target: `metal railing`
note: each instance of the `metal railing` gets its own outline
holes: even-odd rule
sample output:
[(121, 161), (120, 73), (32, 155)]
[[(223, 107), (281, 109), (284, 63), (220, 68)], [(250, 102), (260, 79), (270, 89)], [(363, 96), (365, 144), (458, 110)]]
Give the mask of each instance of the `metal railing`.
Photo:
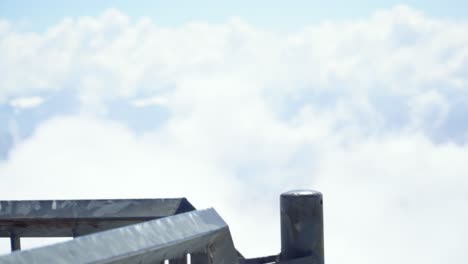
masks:
[(195, 210), (195, 208), (184, 198), (176, 199), (126, 199), (104, 200), (54, 200), (32, 201), (0, 201), (0, 237), (10, 237), (13, 251), (20, 249), (20, 237), (76, 237), (146, 221), (160, 218)]
[(184, 261), (188, 253), (194, 254), (191, 263), (210, 263), (231, 264), (238, 263), (237, 253), (234, 248), (228, 227), (218, 214), (212, 209), (190, 212), (118, 228), (76, 238), (72, 240), (52, 245), (24, 251), (18, 251), (0, 258), (0, 263), (115, 263), (160, 263), (168, 259), (170, 263), (179, 263)]
[[(13, 253), (0, 257), (0, 263), (156, 263), (231, 264), (262, 264), (271, 263), (294, 264), (324, 264), (323, 231), (323, 205), (321, 193), (308, 190), (299, 190), (283, 193), (280, 198), (281, 220), (281, 253), (277, 255), (246, 259), (234, 248), (228, 225), (221, 218), (214, 209), (197, 210), (185, 199), (107, 200), (35, 201), (0, 201), (0, 237), (10, 237)], [(56, 237), (58, 236), (73, 236), (73, 240), (38, 248), (20, 251), (20, 237)]]

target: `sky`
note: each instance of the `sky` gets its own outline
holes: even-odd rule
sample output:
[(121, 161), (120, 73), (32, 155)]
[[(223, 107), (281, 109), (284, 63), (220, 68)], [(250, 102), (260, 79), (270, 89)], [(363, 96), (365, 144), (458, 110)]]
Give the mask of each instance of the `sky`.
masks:
[[(468, 236), (468, 121), (468, 30), (467, 3), (460, 1), (414, 1), (403, 3), (392, 1), (353, 1), (343, 5), (336, 2), (290, 1), (222, 4), (214, 1), (140, 1), (83, 1), (65, 4), (61, 1), (0, 1), (0, 184), (0, 200), (187, 197), (197, 208), (214, 207), (229, 225), (236, 247), (246, 256), (272, 255), (280, 252), (279, 195), (286, 190), (307, 188), (322, 191), (324, 199), (326, 261), (330, 263), (466, 263)], [(0, 249), (7, 253), (9, 247), (4, 239)]]

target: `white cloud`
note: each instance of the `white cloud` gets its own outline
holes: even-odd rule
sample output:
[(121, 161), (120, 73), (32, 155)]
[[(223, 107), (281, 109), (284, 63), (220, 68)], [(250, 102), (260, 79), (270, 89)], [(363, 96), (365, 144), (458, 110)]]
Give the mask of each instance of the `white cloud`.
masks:
[[(465, 176), (468, 169), (465, 161), (468, 153), (468, 148), (450, 144), (437, 146), (421, 135), (400, 135), (384, 139), (369, 139), (364, 142), (357, 142), (348, 148), (332, 149), (321, 161), (317, 175), (319, 180), (317, 184), (327, 196), (325, 207), (327, 219), (327, 237), (337, 251), (329, 253), (337, 254), (329, 257), (337, 262), (355, 259), (355, 263), (393, 263), (397, 262), (408, 263), (424, 262), (433, 263), (449, 260), (454, 263), (462, 263), (468, 256), (461, 246), (466, 243), (465, 238), (468, 231), (463, 225), (468, 219), (468, 213), (458, 211), (468, 203), (468, 181)], [(398, 251), (398, 254), (388, 254), (390, 251)]]
[[(400, 105), (410, 105), (429, 92), (437, 93), (442, 101), (468, 100), (466, 93), (468, 61), (468, 22), (455, 22), (433, 19), (407, 7), (399, 6), (359, 20), (325, 22), (307, 27), (294, 33), (274, 33), (261, 30), (236, 19), (217, 25), (198, 22), (172, 28), (156, 26), (148, 17), (133, 21), (117, 10), (109, 10), (98, 17), (68, 18), (40, 34), (8, 31), (0, 36), (0, 99), (16, 96), (31, 96), (39, 90), (52, 92), (62, 89), (74, 89), (84, 107), (104, 114), (107, 101), (122, 97), (128, 100), (150, 94), (157, 96), (161, 93), (186, 97), (186, 103), (198, 108), (206, 93), (226, 93), (242, 102), (245, 94), (259, 95), (269, 109), (279, 115), (290, 110), (291, 100), (307, 97), (301, 104), (311, 103), (313, 107), (325, 99), (327, 108), (337, 107), (344, 103), (353, 105), (350, 117), (380, 125), (374, 129), (387, 130), (395, 111), (402, 111), (403, 115), (418, 116), (412, 107), (396, 109), (374, 102), (374, 98), (397, 98)], [(443, 125), (446, 107), (435, 107), (434, 114), (440, 117), (436, 123)], [(217, 82), (220, 87), (210, 90), (190, 83)], [(232, 83), (242, 83), (244, 87), (237, 87), (229, 92), (222, 88)], [(421, 126), (420, 121), (410, 118), (403, 126)], [(184, 99), (172, 98), (173, 103)]]
[[(324, 192), (325, 200), (327, 262), (366, 263), (464, 262), (468, 214), (462, 210), (468, 199), (467, 164), (468, 150), (466, 145), (451, 139), (436, 143), (431, 136), (434, 130), (446, 128), (455, 103), (467, 106), (468, 24), (429, 18), (414, 10), (401, 6), (359, 20), (326, 22), (308, 27), (295, 33), (276, 33), (264, 31), (235, 19), (220, 25), (193, 23), (173, 28), (158, 27), (148, 17), (134, 21), (113, 9), (100, 16), (65, 20), (41, 34), (14, 32), (0, 34), (0, 98), (29, 97), (41, 90), (52, 93), (61, 89), (74, 89), (84, 109), (79, 115), (58, 117), (42, 122), (32, 136), (16, 145), (6, 161), (0, 161), (0, 175), (5, 183), (0, 191), (1, 199), (163, 197), (186, 196), (198, 207), (214, 206), (229, 223), (239, 250), (250, 256), (277, 253), (279, 249), (278, 194), (292, 188), (314, 187)], [(123, 124), (107, 120), (105, 113), (111, 101), (121, 97), (135, 106), (164, 105), (171, 115), (156, 130), (137, 134)]]
[(131, 103), (134, 107), (138, 107), (157, 106), (163, 106), (167, 104), (167, 99), (161, 96), (152, 96), (154, 97), (150, 97), (132, 100)]
[(10, 101), (10, 105), (15, 108), (20, 109), (27, 109), (34, 108), (40, 105), (44, 102), (44, 99), (41, 97), (35, 96), (33, 97), (22, 97), (16, 98)]
[[(315, 128), (325, 125), (319, 120), (301, 124), (296, 129), (279, 127), (274, 123), (264, 123), (266, 131), (222, 125), (217, 129), (199, 120), (173, 120), (171, 124), (157, 132), (138, 136), (121, 124), (85, 116), (56, 118), (43, 123), (32, 137), (19, 144), (12, 152), (8, 161), (0, 163), (0, 175), (6, 184), (1, 190), (1, 199), (141, 198), (186, 196), (199, 208), (214, 206), (230, 224), (238, 248), (250, 257), (279, 251), (278, 194), (287, 189), (308, 186), (319, 189), (325, 193), (326, 241), (327, 261), (336, 262), (347, 260), (351, 263), (392, 263), (396, 261), (411, 263), (420, 260), (430, 263), (452, 258), (452, 263), (462, 263), (466, 256), (462, 247), (466, 242), (468, 230), (464, 228), (468, 215), (462, 208), (468, 201), (468, 182), (465, 178), (468, 168), (466, 161), (468, 148), (451, 144), (436, 146), (422, 135), (402, 135), (391, 137), (356, 140), (345, 146), (333, 138), (346, 137), (347, 133), (314, 134)], [(388, 249), (400, 252), (398, 256), (386, 256)], [(428, 248), (440, 250), (425, 255)]]
[[(450, 87), (466, 86), (466, 79), (456, 72), (466, 64), (467, 23), (452, 23), (428, 18), (411, 9), (399, 7), (388, 11), (378, 13), (362, 21), (331, 22), (315, 25), (293, 34), (275, 34), (259, 30), (236, 19), (221, 25), (193, 23), (176, 28), (164, 28), (156, 26), (147, 17), (133, 22), (117, 10), (111, 10), (98, 17), (67, 19), (42, 34), (12, 32), (1, 37), (2, 53), (2, 66), (10, 70), (2, 72), (1, 84), (3, 97), (17, 90), (32, 91), (39, 89), (62, 89), (74, 86), (84, 92), (91, 89), (100, 97), (119, 96), (132, 96), (142, 90), (159, 90), (159, 84), (178, 84), (182, 79), (203, 78), (218, 74), (231, 73), (226, 77), (247, 79), (256, 82), (257, 89), (271, 89), (274, 84), (299, 89), (306, 87), (340, 89), (373, 89), (378, 85), (405, 94), (413, 94), (424, 88), (427, 84), (439, 82)], [(93, 85), (87, 85), (91, 78)]]
[(8, 22), (1, 19), (0, 20), (0, 34), (5, 34), (9, 29), (9, 24)]
[(411, 105), (412, 113), (412, 118), (415, 122), (414, 126), (419, 128), (425, 125), (431, 127), (438, 126), (442, 125), (442, 124), (450, 110), (450, 104), (447, 99), (442, 96), (437, 92), (433, 91), (428, 91), (423, 93), (413, 100)]

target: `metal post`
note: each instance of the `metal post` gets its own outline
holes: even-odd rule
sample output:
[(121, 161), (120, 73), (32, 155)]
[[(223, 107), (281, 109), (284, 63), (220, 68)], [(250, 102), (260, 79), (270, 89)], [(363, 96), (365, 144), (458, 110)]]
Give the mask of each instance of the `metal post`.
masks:
[(16, 235), (12, 234), (10, 236), (11, 247), (11, 251), (21, 250), (20, 239), (20, 237)]
[(280, 260), (288, 260), (310, 256), (313, 256), (315, 260), (314, 264), (324, 264), (323, 212), (322, 193), (311, 190), (296, 190), (281, 194), (280, 200), (281, 220), (281, 251)]

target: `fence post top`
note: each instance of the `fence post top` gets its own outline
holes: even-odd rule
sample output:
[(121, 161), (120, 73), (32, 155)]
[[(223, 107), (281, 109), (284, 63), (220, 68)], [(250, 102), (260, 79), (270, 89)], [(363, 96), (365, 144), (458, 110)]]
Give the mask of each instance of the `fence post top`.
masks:
[(288, 197), (305, 196), (322, 196), (322, 193), (314, 190), (306, 189), (299, 189), (297, 190), (293, 190), (285, 192), (280, 195), (283, 197)]

